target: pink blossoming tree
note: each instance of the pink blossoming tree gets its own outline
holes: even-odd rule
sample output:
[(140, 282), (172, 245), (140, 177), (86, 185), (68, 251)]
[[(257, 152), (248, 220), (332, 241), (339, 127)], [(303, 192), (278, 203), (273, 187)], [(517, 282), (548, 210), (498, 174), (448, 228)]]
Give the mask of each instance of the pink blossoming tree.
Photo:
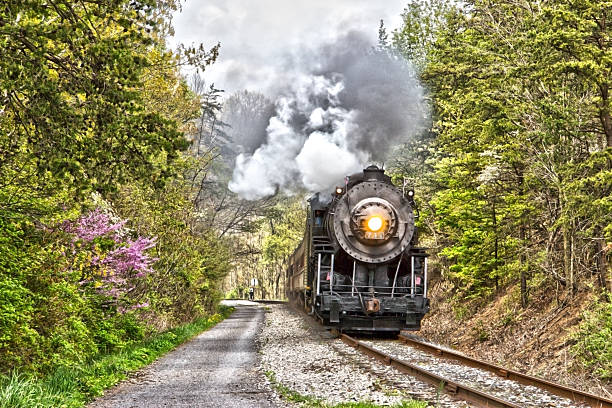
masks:
[(130, 235), (130, 231), (126, 227), (127, 220), (120, 220), (116, 223), (109, 214), (98, 208), (83, 215), (75, 221), (65, 223), (63, 229), (72, 235), (72, 242), (73, 254), (78, 257), (79, 253), (87, 253), (88, 273), (83, 273), (80, 282), (83, 288), (93, 288), (100, 294), (107, 298), (110, 303), (115, 305), (120, 313), (149, 306), (148, 302), (142, 300), (144, 290), (138, 290), (144, 283), (146, 276), (155, 272), (151, 265), (158, 259), (149, 256), (148, 251), (155, 246), (155, 239), (141, 236), (137, 236), (134, 240)]

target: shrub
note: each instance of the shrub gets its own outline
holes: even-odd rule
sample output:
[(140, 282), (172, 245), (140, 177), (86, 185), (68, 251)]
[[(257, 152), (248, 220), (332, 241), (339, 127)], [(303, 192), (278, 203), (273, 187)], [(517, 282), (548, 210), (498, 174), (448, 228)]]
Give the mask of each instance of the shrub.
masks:
[(577, 332), (573, 335), (573, 339), (576, 340), (576, 344), (572, 346), (571, 351), (580, 363), (590, 370), (598, 377), (603, 380), (608, 380), (612, 379), (612, 303), (601, 300), (596, 300), (591, 309), (584, 312), (582, 321)]

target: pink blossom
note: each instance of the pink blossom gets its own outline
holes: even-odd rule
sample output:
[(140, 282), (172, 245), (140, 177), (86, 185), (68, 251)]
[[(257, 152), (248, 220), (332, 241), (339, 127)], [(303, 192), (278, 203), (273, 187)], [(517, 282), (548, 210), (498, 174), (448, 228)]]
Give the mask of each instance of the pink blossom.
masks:
[(115, 274), (123, 275), (131, 271), (136, 272), (136, 277), (141, 277), (148, 273), (153, 272), (151, 264), (157, 260), (150, 257), (145, 251), (155, 246), (155, 240), (143, 237), (139, 237), (135, 240), (128, 239), (125, 246), (121, 246), (111, 251), (99, 264), (109, 267)]
[[(84, 285), (97, 279), (102, 285), (95, 288), (98, 293), (113, 299), (120, 313), (149, 306), (147, 302), (139, 304), (126, 308), (130, 303), (130, 294), (135, 288), (138, 279), (154, 272), (152, 264), (158, 260), (148, 255), (147, 251), (156, 245), (155, 238), (139, 236), (135, 239), (127, 238), (129, 232), (124, 228), (127, 220), (113, 223), (109, 215), (98, 208), (84, 215), (73, 222), (65, 222), (63, 226), (65, 231), (73, 234), (73, 254), (86, 248), (93, 251), (90, 264), (97, 269), (102, 269), (105, 273), (101, 276), (82, 280), (79, 284)], [(104, 250), (96, 246), (91, 242), (98, 237), (106, 237), (112, 239), (115, 243), (111, 250)], [(89, 244), (78, 248), (77, 242)]]
[(149, 302), (143, 302), (145, 303), (141, 303), (131, 306), (132, 311), (133, 310), (142, 308), (147, 307), (149, 306)]
[(63, 227), (66, 231), (75, 235), (75, 240), (79, 239), (88, 242), (93, 241), (95, 238), (107, 235), (113, 233), (112, 239), (118, 240), (117, 231), (123, 228), (127, 221), (128, 220), (123, 220), (117, 223), (112, 223), (110, 216), (98, 208), (81, 217), (74, 222), (66, 222)]

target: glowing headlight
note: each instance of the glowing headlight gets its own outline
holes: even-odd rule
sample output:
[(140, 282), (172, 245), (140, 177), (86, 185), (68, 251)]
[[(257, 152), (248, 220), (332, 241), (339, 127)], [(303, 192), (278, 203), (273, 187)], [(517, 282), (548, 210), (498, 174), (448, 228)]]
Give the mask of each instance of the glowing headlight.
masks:
[(383, 225), (383, 221), (381, 217), (377, 216), (373, 216), (367, 221), (367, 225), (370, 230), (374, 232), (375, 232), (379, 231), (382, 227)]

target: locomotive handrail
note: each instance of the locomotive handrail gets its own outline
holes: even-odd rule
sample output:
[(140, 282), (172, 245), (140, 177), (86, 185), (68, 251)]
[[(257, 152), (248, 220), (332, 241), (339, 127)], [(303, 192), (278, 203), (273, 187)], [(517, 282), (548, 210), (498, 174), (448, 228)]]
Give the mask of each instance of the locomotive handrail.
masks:
[(321, 262), (321, 253), (318, 254), (318, 255), (317, 280), (317, 285), (316, 294), (319, 295), (320, 293), (320, 280)]
[(411, 287), (412, 285), (411, 292), (411, 296), (414, 297), (414, 289), (415, 281), (414, 266), (414, 262), (415, 258), (413, 255), (411, 258)]
[[(337, 295), (350, 294), (351, 296), (355, 296), (354, 289), (360, 293), (364, 294), (368, 294), (369, 289), (374, 289), (376, 294), (390, 294), (389, 289), (392, 289), (388, 286), (364, 285), (334, 285), (334, 290), (332, 294), (339, 294)], [(406, 290), (406, 293), (400, 293), (402, 297), (424, 296), (424, 293), (419, 293), (421, 292), (417, 290), (421, 288), (420, 286), (413, 287), (411, 286), (396, 286), (395, 288), (399, 290)], [(393, 296), (398, 298), (398, 292)], [(412, 294), (412, 289), (414, 289), (414, 296)]]
[(396, 282), (399, 270), (403, 257), (403, 250), (400, 256), (394, 277), (391, 295), (392, 299), (394, 296)]
[(332, 253), (331, 257), (330, 274), (330, 293), (333, 294), (333, 287), (334, 269), (334, 256), (336, 256)]
[(355, 280), (356, 266), (356, 261), (353, 261), (353, 271), (351, 283), (351, 296), (354, 296), (355, 285), (354, 284)]
[(423, 287), (423, 297), (426, 297), (427, 295), (427, 265), (428, 267), (427, 261), (428, 263), (428, 259), (426, 256), (424, 259), (424, 267), (423, 272), (424, 270), (424, 275), (423, 280), (424, 278)]

